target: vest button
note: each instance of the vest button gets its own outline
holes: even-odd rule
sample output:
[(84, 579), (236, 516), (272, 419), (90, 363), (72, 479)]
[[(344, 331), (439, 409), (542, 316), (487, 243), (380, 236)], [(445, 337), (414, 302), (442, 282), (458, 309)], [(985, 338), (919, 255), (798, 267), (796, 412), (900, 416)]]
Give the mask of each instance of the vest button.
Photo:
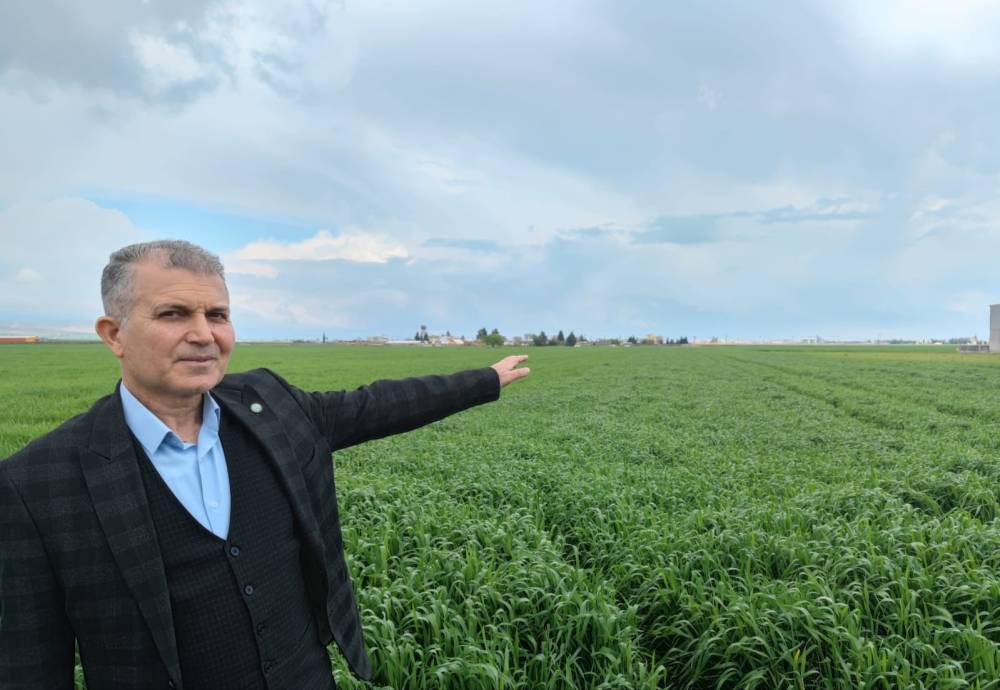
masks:
[(244, 586), (243, 590), (246, 595), (252, 595), (254, 591), (254, 587), (252, 584), (248, 584)]
[(273, 662), (270, 660), (268, 660), (264, 662), (263, 667), (264, 672), (266, 673), (270, 672), (270, 671), (273, 666)]
[(174, 690), (175, 686), (176, 687), (173, 681), (171, 680), (169, 680), (167, 685), (170, 690)]
[(256, 629), (258, 636), (263, 636), (263, 635), (267, 628), (267, 625), (262, 622), (257, 624)]
[(241, 551), (239, 547), (235, 545), (232, 545), (229, 550), (230, 554), (234, 557), (238, 557), (240, 555)]

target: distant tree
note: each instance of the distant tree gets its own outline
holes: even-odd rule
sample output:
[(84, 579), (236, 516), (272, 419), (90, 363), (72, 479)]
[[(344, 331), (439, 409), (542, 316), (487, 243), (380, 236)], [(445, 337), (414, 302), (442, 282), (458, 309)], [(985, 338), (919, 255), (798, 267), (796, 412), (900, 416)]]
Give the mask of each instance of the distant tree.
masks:
[(556, 340), (559, 344), (564, 344), (565, 342), (565, 337), (562, 330), (559, 330), (557, 335)]
[(450, 338), (451, 336), (450, 330), (446, 330), (446, 334), (445, 335)]
[(575, 346), (577, 343), (577, 338), (573, 332), (571, 331), (569, 335), (565, 338), (565, 345), (571, 347)]
[(505, 339), (495, 328), (494, 331), (482, 339), (483, 342), (490, 347), (499, 347), (504, 345)]
[(480, 341), (484, 341), (488, 334), (487, 330), (484, 328), (480, 328), (477, 332), (476, 339)]
[(634, 345), (638, 344), (638, 340), (634, 335), (627, 337), (627, 342)]
[(688, 338), (685, 336), (678, 339), (677, 342), (678, 345), (685, 345), (689, 344)]
[(500, 334), (497, 328), (494, 328), (490, 333), (490, 335), (500, 335)]
[(421, 341), (423, 340), (422, 335), (419, 331), (417, 332), (416, 332), (413, 339), (417, 341)]
[(544, 346), (548, 345), (548, 337), (543, 329), (538, 335), (533, 337), (533, 344), (537, 346)]

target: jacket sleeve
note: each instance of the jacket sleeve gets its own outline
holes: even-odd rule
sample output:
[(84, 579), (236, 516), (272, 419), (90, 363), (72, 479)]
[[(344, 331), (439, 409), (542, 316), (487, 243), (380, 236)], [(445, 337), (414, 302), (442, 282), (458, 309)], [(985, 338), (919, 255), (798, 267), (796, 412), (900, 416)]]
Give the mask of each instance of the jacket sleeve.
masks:
[(292, 393), (324, 435), (331, 450), (341, 449), (366, 441), (414, 429), (468, 408), (498, 399), (500, 392), (499, 376), (494, 369), (488, 367), (442, 376), (427, 376), (393, 380), (381, 380), (355, 390), (318, 393), (308, 393), (295, 388), (278, 378)]
[(5, 461), (0, 461), (0, 689), (5, 690), (72, 690), (74, 685), (74, 637), (64, 611), (61, 589), (53, 573), (42, 541), (28, 510), (4, 468)]

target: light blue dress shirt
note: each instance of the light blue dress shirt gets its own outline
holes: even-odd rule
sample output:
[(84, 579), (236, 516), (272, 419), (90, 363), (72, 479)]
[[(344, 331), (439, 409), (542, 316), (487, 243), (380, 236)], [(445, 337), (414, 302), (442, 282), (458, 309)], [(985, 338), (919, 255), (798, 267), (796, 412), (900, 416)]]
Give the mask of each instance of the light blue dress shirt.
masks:
[(231, 499), (228, 472), (219, 433), (221, 411), (218, 404), (208, 393), (204, 394), (202, 423), (197, 442), (193, 444), (184, 442), (132, 394), (122, 381), (120, 389), (126, 423), (146, 452), (156, 470), (177, 499), (200, 524), (223, 540), (227, 537), (230, 519)]

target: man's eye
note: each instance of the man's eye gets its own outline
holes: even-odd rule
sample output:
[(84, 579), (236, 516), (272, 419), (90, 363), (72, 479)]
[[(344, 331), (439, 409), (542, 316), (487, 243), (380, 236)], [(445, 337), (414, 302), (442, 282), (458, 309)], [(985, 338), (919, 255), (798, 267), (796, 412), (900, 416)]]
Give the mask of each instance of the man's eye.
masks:
[(160, 318), (173, 318), (178, 316), (179, 312), (175, 310), (167, 310), (159, 313), (158, 316)]
[(229, 317), (227, 313), (221, 312), (213, 312), (208, 315), (210, 319), (217, 321), (224, 322), (228, 321)]

